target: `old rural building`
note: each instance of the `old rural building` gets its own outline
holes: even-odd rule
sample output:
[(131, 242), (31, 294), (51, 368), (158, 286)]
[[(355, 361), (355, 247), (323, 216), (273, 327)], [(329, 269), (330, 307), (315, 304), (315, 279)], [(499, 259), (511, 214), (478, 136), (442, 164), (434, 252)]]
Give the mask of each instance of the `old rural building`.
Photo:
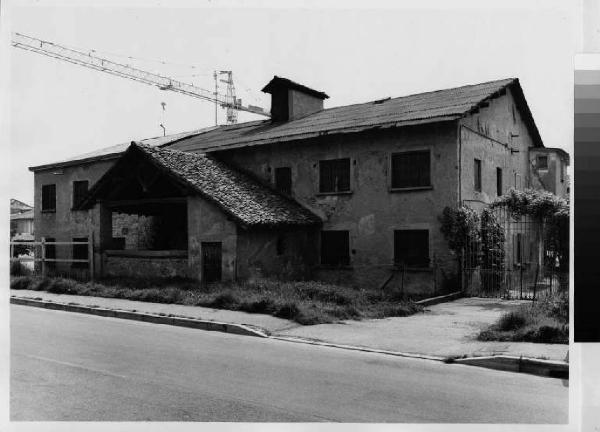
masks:
[[(67, 241), (93, 236), (95, 272), (106, 275), (132, 274), (194, 277), (204, 281), (272, 277), (315, 278), (356, 286), (405, 285), (408, 291), (427, 293), (448, 284), (456, 273), (456, 261), (440, 231), (439, 217), (445, 207), (466, 204), (479, 209), (510, 188), (542, 187), (557, 192), (569, 156), (561, 150), (545, 149), (517, 78), (327, 109), (322, 106), (327, 94), (276, 76), (263, 90), (271, 95), (271, 119), (211, 128), (116, 146), (69, 160), (30, 168), (35, 174), (35, 236)], [(545, 155), (548, 168), (546, 174), (541, 164)], [(86, 254), (74, 248), (66, 254)]]

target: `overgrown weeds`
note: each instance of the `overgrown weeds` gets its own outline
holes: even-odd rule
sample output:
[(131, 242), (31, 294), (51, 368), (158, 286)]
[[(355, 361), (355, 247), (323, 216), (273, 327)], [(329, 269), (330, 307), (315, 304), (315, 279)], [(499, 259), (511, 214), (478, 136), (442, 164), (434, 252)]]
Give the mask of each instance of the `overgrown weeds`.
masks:
[(514, 310), (505, 314), (494, 324), (479, 334), (478, 339), (484, 341), (520, 341), (544, 343), (568, 343), (569, 325), (569, 304), (568, 293), (560, 293), (531, 303), (519, 306)]
[(396, 317), (407, 316), (422, 311), (422, 307), (393, 293), (386, 293), (376, 290), (364, 290), (313, 281), (289, 281), (263, 280), (241, 283), (225, 283), (202, 285), (196, 281), (188, 279), (105, 279), (93, 282), (80, 282), (68, 279), (22, 276), (11, 278), (11, 289), (19, 290), (26, 289), (64, 294), (126, 299), (149, 302), (182, 304), (266, 314), (295, 321), (304, 325), (370, 318)]

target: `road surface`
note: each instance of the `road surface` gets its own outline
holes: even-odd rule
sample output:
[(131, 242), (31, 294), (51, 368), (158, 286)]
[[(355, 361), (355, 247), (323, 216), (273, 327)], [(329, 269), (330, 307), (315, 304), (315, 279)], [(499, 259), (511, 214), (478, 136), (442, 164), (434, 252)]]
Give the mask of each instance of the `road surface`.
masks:
[(465, 366), (257, 338), (23, 306), (11, 305), (11, 420), (53, 421), (58, 420), (96, 421), (225, 421), (266, 422), (421, 422), (566, 423), (568, 419), (568, 389), (563, 380)]

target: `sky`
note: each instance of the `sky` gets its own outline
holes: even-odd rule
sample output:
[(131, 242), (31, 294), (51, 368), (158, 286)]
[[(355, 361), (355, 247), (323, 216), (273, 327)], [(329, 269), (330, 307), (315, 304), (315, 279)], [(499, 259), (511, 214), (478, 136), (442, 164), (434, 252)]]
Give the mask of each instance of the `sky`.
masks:
[[(275, 75), (283, 76), (329, 94), (325, 108), (510, 77), (518, 77), (545, 145), (572, 151), (573, 131), (573, 58), (574, 48), (573, 11), (567, 1), (452, 2), (451, 8), (440, 2), (328, 2), (317, 8), (318, 3), (228, 2), (210, 1), (125, 3), (94, 1), (33, 1), (13, 2), (3, 9), (3, 44), (8, 86), (4, 123), (9, 175), (8, 195), (31, 204), (33, 200), (33, 175), (26, 167), (53, 162), (123, 142), (162, 135), (161, 122), (170, 134), (214, 125), (214, 104), (7, 46), (12, 31), (86, 51), (93, 48), (98, 55), (185, 81), (210, 90), (214, 89), (213, 70), (232, 70), (238, 96), (246, 103), (269, 108), (269, 98), (259, 90)], [(260, 119), (253, 114), (239, 113), (239, 122)], [(219, 122), (224, 122), (224, 110), (219, 110)]]

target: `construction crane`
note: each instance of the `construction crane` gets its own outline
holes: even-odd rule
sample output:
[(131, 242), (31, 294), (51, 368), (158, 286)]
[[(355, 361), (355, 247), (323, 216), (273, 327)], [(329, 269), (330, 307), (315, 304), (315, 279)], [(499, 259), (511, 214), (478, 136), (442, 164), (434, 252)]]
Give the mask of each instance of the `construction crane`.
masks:
[[(75, 50), (58, 44), (17, 33), (13, 33), (12, 46), (85, 67), (157, 87), (162, 90), (172, 91), (215, 103), (215, 107), (226, 108), (226, 118), (227, 124), (233, 124), (237, 122), (237, 111), (242, 111), (269, 117), (270, 113), (260, 107), (252, 105), (243, 106), (241, 99), (236, 98), (233, 80), (232, 71), (215, 71), (214, 75), (215, 81), (215, 88), (214, 92), (164, 76), (127, 65), (122, 64), (94, 55), (91, 51), (87, 53)], [(226, 75), (226, 79), (219, 80), (227, 85), (227, 93), (223, 95), (218, 93), (217, 76)], [(216, 113), (214, 122), (217, 123)]]

